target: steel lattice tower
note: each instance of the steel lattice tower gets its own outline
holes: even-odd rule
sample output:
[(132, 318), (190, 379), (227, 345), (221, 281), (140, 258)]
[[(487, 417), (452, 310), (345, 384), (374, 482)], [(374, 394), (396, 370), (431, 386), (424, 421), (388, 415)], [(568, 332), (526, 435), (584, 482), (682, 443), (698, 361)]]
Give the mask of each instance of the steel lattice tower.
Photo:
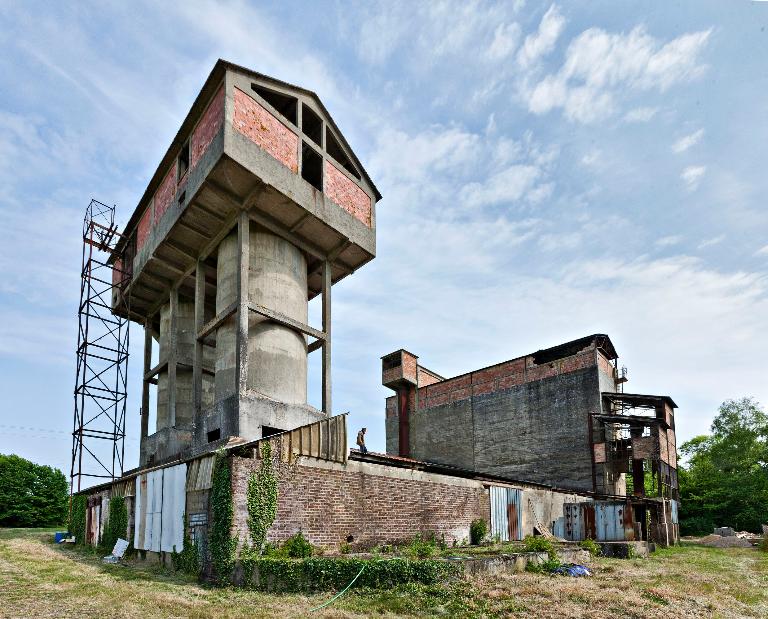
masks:
[(92, 199), (86, 210), (83, 227), (83, 241), (77, 358), (70, 484), (71, 492), (81, 491), (83, 478), (115, 479), (123, 473), (129, 333), (128, 319), (114, 314), (113, 307), (123, 309), (126, 316), (129, 312), (128, 299), (123, 290), (129, 275), (122, 267), (122, 261), (110, 265), (110, 258), (120, 235), (115, 224), (115, 208)]

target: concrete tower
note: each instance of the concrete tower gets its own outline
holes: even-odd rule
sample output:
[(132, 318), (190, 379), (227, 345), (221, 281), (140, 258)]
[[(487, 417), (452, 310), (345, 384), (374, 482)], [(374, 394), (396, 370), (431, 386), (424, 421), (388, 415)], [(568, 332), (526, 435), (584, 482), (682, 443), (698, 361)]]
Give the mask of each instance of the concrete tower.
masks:
[[(141, 466), (151, 465), (216, 448), (234, 438), (250, 440), (315, 421), (331, 414), (331, 285), (375, 257), (375, 205), (381, 196), (316, 94), (221, 60), (215, 66), (139, 202), (116, 252), (116, 267), (131, 274), (122, 286), (130, 295), (129, 317), (145, 328), (144, 380), (142, 399)], [(318, 349), (322, 353), (322, 411), (307, 402), (307, 356)], [(308, 301), (319, 294), (322, 298), (322, 325), (315, 329), (308, 324)], [(156, 385), (156, 430), (149, 435), (151, 385)], [(152, 363), (152, 341), (158, 341), (158, 359)], [(114, 311), (122, 311), (113, 300)]]

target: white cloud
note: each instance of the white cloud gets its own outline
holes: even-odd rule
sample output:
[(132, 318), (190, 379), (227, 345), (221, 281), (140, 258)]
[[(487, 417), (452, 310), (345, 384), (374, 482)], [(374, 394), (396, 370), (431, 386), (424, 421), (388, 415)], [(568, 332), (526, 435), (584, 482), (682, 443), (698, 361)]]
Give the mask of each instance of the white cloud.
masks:
[(699, 250), (716, 245), (720, 243), (725, 239), (725, 235), (720, 235), (706, 239), (699, 243), (697, 247)]
[(638, 107), (630, 110), (625, 114), (624, 118), (626, 122), (635, 123), (642, 123), (650, 121), (658, 112), (658, 108), (652, 107)]
[[(537, 182), (541, 175), (541, 170), (537, 167), (530, 165), (513, 165), (493, 175), (483, 182), (473, 182), (466, 185), (461, 191), (460, 198), (468, 207), (474, 208), (504, 203), (510, 203), (518, 201), (537, 188)], [(537, 198), (542, 198), (541, 194), (533, 194)]]
[(647, 33), (641, 25), (626, 34), (612, 34), (598, 28), (590, 28), (573, 39), (567, 49), (565, 61), (557, 73), (547, 75), (532, 87), (524, 86), (522, 93), (530, 111), (536, 114), (542, 114), (561, 107), (568, 119), (584, 123), (594, 122), (611, 114), (616, 106), (616, 99), (627, 89), (641, 91), (655, 89), (662, 92), (677, 83), (693, 79), (701, 75), (707, 67), (699, 63), (699, 57), (710, 36), (710, 30), (682, 35), (663, 45)]
[(528, 68), (541, 57), (549, 53), (553, 50), (558, 39), (565, 27), (566, 21), (558, 9), (557, 5), (552, 4), (542, 18), (536, 33), (531, 34), (526, 37), (517, 57), (518, 63), (524, 68)]
[(507, 57), (514, 51), (518, 44), (520, 36), (520, 27), (516, 22), (509, 24), (501, 24), (496, 28), (493, 39), (487, 53), (492, 60), (501, 60)]
[(681, 172), (681, 178), (689, 191), (693, 191), (697, 189), (706, 171), (706, 166), (688, 166)]
[(766, 245), (758, 249), (755, 253), (755, 255), (759, 256), (768, 255), (768, 245)]
[(672, 147), (672, 151), (677, 154), (683, 153), (698, 143), (704, 135), (704, 129), (700, 129), (690, 134), (682, 137), (673, 143)]
[(588, 167), (592, 167), (596, 166), (600, 164), (602, 160), (602, 151), (599, 149), (592, 149), (581, 157), (580, 161), (583, 165)]
[(682, 237), (678, 235), (671, 235), (660, 238), (654, 242), (657, 247), (668, 247), (676, 245), (680, 243), (682, 239)]

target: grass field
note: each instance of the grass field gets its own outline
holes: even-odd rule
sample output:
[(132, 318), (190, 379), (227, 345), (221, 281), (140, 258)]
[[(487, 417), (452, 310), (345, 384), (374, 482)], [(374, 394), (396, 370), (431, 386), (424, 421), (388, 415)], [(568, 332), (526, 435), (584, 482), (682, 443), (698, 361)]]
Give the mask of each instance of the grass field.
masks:
[(128, 567), (103, 565), (96, 556), (53, 546), (51, 531), (27, 529), (0, 529), (0, 617), (155, 617), (234, 618), (315, 616), (319, 617), (412, 616), (471, 617), (725, 617), (768, 617), (768, 555), (752, 549), (719, 549), (690, 545), (659, 551), (647, 560), (594, 559), (595, 577), (577, 579), (524, 573), (462, 581), (442, 587), (407, 586), (385, 591), (352, 590), (329, 607), (310, 614), (309, 610), (332, 597), (330, 593), (311, 595), (277, 595), (204, 586), (160, 568), (137, 564)]

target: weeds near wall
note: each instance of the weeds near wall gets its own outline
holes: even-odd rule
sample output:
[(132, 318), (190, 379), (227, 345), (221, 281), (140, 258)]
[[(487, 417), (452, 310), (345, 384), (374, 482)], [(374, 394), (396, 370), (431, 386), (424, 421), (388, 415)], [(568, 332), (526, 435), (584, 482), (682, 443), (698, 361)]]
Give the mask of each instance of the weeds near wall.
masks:
[(470, 529), (470, 543), (473, 545), (479, 545), (485, 538), (488, 532), (487, 523), (484, 519), (476, 519), (471, 522)]
[(100, 545), (105, 552), (111, 553), (118, 539), (127, 537), (128, 521), (128, 513), (124, 497), (111, 497), (109, 504), (109, 511), (107, 524), (103, 533)]
[(221, 583), (226, 583), (229, 579), (234, 565), (237, 542), (232, 538), (231, 531), (233, 519), (233, 510), (230, 460), (224, 453), (218, 452), (215, 459), (210, 498), (211, 520), (209, 538), (209, 543), (211, 558), (217, 580)]
[(190, 538), (187, 532), (187, 520), (185, 514), (183, 518), (183, 529), (184, 533), (183, 540), (183, 547), (181, 552), (177, 552), (175, 545), (171, 557), (174, 570), (179, 571), (192, 576), (199, 576), (202, 569), (200, 554), (200, 549), (195, 539), (194, 543)]
[(590, 538), (588, 538), (579, 542), (579, 547), (585, 550), (589, 551), (592, 556), (600, 556), (602, 553), (600, 545), (596, 542)]
[[(322, 557), (315, 557), (296, 560), (283, 558), (265, 557), (246, 559), (240, 558), (243, 563), (243, 574), (255, 575), (255, 581), (247, 578), (243, 584), (262, 590), (286, 592), (314, 591), (342, 589), (365, 568), (353, 587), (391, 588), (404, 583), (435, 584), (449, 580), (461, 574), (460, 565), (437, 560), (412, 560), (403, 558), (381, 559), (365, 559)], [(246, 561), (252, 565), (246, 566)]]
[(263, 549), (267, 533), (275, 519), (277, 511), (278, 485), (274, 473), (272, 463), (272, 449), (269, 440), (260, 444), (261, 465), (258, 471), (251, 474), (248, 481), (246, 497), (248, 516), (247, 522), (251, 538), (253, 550), (260, 554)]
[(71, 516), (68, 525), (68, 529), (71, 535), (74, 535), (76, 544), (84, 545), (86, 541), (86, 523), (87, 501), (87, 497), (83, 495), (76, 495), (72, 497), (72, 503)]

